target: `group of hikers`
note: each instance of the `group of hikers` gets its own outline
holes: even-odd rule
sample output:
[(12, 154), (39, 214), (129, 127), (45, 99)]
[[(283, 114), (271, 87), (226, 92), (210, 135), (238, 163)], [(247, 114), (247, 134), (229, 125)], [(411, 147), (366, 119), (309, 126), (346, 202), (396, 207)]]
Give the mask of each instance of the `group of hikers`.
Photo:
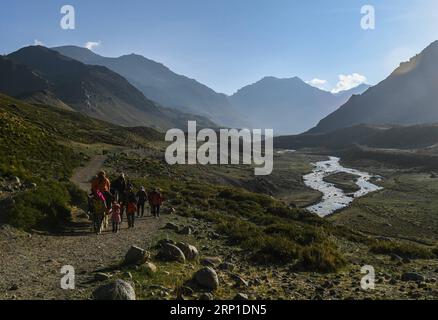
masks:
[(93, 221), (93, 229), (99, 235), (109, 223), (109, 219), (111, 219), (113, 233), (118, 233), (123, 222), (123, 218), (125, 211), (128, 224), (128, 229), (134, 228), (136, 216), (140, 218), (144, 217), (146, 203), (150, 205), (151, 213), (155, 218), (159, 218), (160, 214), (160, 209), (164, 201), (160, 189), (156, 188), (152, 191), (146, 192), (145, 187), (141, 186), (137, 192), (134, 191), (134, 185), (126, 179), (125, 175), (121, 173), (118, 178), (111, 182), (104, 171), (100, 171), (91, 183), (91, 193), (89, 196), (89, 210), (90, 216)]

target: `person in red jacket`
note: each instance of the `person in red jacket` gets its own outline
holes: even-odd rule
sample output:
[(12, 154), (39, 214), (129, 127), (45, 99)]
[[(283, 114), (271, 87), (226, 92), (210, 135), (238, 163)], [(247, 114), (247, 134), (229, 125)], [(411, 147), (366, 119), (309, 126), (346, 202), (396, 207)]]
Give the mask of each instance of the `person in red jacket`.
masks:
[(164, 201), (164, 199), (159, 189), (158, 188), (153, 191), (149, 193), (148, 198), (150, 204), (151, 210), (152, 215), (156, 217), (154, 218), (159, 218), (160, 214), (160, 208)]
[(137, 211), (137, 205), (135, 200), (135, 198), (133, 202), (132, 199), (128, 201), (128, 202), (126, 211), (128, 223), (128, 229), (134, 228), (135, 219), (135, 215)]

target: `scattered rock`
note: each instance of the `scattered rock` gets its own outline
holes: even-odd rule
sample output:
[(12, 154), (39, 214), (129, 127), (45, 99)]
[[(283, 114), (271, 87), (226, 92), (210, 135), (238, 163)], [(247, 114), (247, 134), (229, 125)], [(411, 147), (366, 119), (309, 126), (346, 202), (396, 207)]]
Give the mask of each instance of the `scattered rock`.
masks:
[(172, 230), (174, 231), (178, 231), (179, 229), (179, 227), (175, 224), (170, 222), (168, 223), (164, 226), (164, 229)]
[(214, 239), (219, 239), (221, 238), (221, 234), (220, 236), (219, 234), (215, 232), (211, 232), (209, 235), (211, 239), (216, 240)]
[(122, 280), (117, 280), (110, 283), (99, 287), (93, 292), (92, 297), (95, 300), (136, 300), (136, 296), (134, 288), (129, 283)]
[(214, 300), (214, 296), (210, 293), (203, 293), (199, 296), (199, 300), (209, 301)]
[(407, 272), (403, 274), (402, 273), (401, 280), (404, 281), (410, 281), (421, 282), (425, 280), (424, 276), (421, 275), (417, 273), (411, 272)]
[(235, 286), (238, 287), (248, 287), (249, 285), (248, 281), (247, 281), (244, 279), (239, 275), (235, 274), (230, 274), (230, 276), (235, 282)]
[(147, 272), (148, 273), (155, 273), (157, 272), (157, 268), (156, 265), (150, 262), (148, 262), (142, 266), (143, 270)]
[(391, 256), (390, 254), (391, 260), (396, 261), (401, 261), (404, 259), (399, 256), (395, 254), (391, 254)]
[(139, 265), (145, 263), (150, 257), (150, 253), (141, 248), (140, 248), (136, 246), (131, 246), (131, 248), (130, 248), (125, 256), (124, 263), (126, 265), (131, 265), (135, 264)]
[(108, 280), (111, 276), (108, 274), (99, 272), (99, 273), (94, 274), (94, 280), (97, 281), (104, 281)]
[(194, 227), (189, 226), (185, 226), (179, 233), (183, 235), (189, 235), (193, 234), (194, 229), (192, 228)]
[(150, 284), (149, 289), (154, 290), (158, 290), (167, 292), (171, 290), (170, 289), (161, 285), (151, 285)]
[(17, 284), (13, 284), (9, 289), (10, 291), (14, 291), (18, 290), (18, 285)]
[(175, 241), (168, 239), (162, 239), (158, 241), (157, 246), (159, 248), (160, 248), (164, 245), (167, 244), (171, 244), (175, 245), (176, 244)]
[(248, 300), (248, 296), (246, 294), (242, 293), (237, 293), (233, 300), (241, 301)]
[(158, 257), (166, 261), (176, 261), (180, 262), (185, 263), (186, 259), (186, 258), (182, 250), (176, 246), (172, 244), (166, 243), (167, 244), (163, 244), (158, 255)]
[(233, 271), (235, 269), (235, 265), (229, 262), (224, 262), (219, 265), (219, 269), (221, 270), (228, 271)]
[(218, 257), (206, 257), (202, 259), (200, 263), (202, 264), (200, 265), (206, 266), (215, 267), (222, 263), (222, 260)]
[(178, 295), (186, 296), (190, 297), (194, 295), (194, 293), (193, 289), (187, 286), (183, 286), (178, 289)]
[(201, 286), (207, 289), (212, 290), (216, 290), (219, 285), (219, 281), (218, 276), (215, 270), (209, 267), (204, 267), (197, 272), (195, 273), (194, 278), (197, 283)]
[(187, 260), (193, 261), (198, 259), (199, 257), (199, 253), (196, 247), (192, 245), (182, 242), (180, 242), (175, 245), (184, 253), (184, 254)]
[(21, 186), (21, 181), (19, 177), (13, 176), (11, 178), (11, 183), (16, 185)]

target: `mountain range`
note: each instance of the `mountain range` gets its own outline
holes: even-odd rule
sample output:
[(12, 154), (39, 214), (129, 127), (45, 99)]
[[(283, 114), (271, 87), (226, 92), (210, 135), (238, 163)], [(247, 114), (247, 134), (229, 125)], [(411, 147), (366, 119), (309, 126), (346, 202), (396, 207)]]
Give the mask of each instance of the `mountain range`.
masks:
[(74, 46), (64, 46), (52, 48), (63, 55), (89, 65), (95, 65), (104, 66), (113, 71), (123, 76), (134, 86), (150, 99), (164, 106), (176, 109), (182, 112), (204, 116), (221, 125), (235, 127), (239, 127), (243, 124), (242, 117), (238, 117), (238, 110), (234, 110), (230, 104), (226, 95), (217, 92), (193, 79), (177, 74), (162, 64), (136, 54), (125, 55), (117, 58), (104, 57), (97, 54), (88, 49)]
[(438, 108), (437, 104), (438, 98), (438, 41), (435, 41), (420, 53), (395, 69), (389, 77), (359, 96), (354, 96), (340, 108), (323, 119), (316, 127), (308, 132), (313, 134), (329, 132), (338, 129), (353, 126), (359, 124), (388, 124), (411, 125), (438, 122)]
[(364, 84), (350, 90), (341, 92), (336, 94), (321, 90), (308, 84), (297, 77), (280, 79), (275, 77), (266, 77), (255, 83), (247, 86), (237, 91), (237, 92), (229, 98), (233, 106), (242, 113), (246, 115), (247, 119), (254, 128), (273, 128), (275, 134), (299, 133), (303, 132), (316, 125), (320, 119), (334, 111), (343, 104), (354, 94), (359, 94), (367, 90), (369, 86)]
[(124, 78), (118, 74), (104, 67), (87, 65), (62, 55), (55, 51), (41, 46), (29, 46), (1, 58), (0, 70), (2, 75), (0, 82), (0, 91), (9, 95), (30, 101), (58, 106), (81, 112), (92, 117), (125, 126), (147, 126), (162, 129), (187, 126), (187, 120), (193, 119), (199, 121), (201, 126), (216, 126), (212, 122), (202, 117), (191, 115), (174, 110), (167, 109), (148, 99)]
[(58, 47), (53, 50), (40, 46), (27, 47), (5, 56), (0, 56), (0, 92), (35, 103), (58, 106), (65, 109), (77, 111), (99, 119), (125, 126), (148, 126), (162, 130), (174, 127), (186, 128), (187, 120), (198, 120), (199, 126), (215, 128), (219, 125), (232, 127), (273, 128), (276, 135), (295, 134), (302, 132), (309, 134), (322, 134), (362, 124), (377, 125), (412, 125), (438, 122), (438, 109), (435, 105), (438, 100), (438, 65), (438, 40), (407, 62), (401, 64), (389, 77), (373, 87), (364, 84), (350, 90), (334, 94), (311, 86), (297, 77), (280, 79), (273, 77), (266, 77), (255, 83), (244, 87), (231, 96), (218, 93), (197, 81), (175, 73), (164, 65), (135, 54), (112, 58), (100, 56), (87, 49), (73, 46)]
[(147, 97), (165, 106), (177, 109), (181, 111), (204, 116), (219, 124), (232, 127), (273, 128), (277, 134), (301, 132), (305, 131), (316, 125), (319, 120), (329, 114), (348, 100), (352, 94), (360, 94), (370, 87), (364, 84), (351, 90), (333, 94), (313, 87), (298, 78), (286, 79), (279, 79), (272, 77), (267, 77), (252, 85), (246, 86), (230, 97), (215, 91), (193, 79), (177, 74), (162, 64), (136, 54), (126, 55), (115, 58), (104, 57), (84, 48), (73, 46), (64, 46), (52, 48), (64, 55), (89, 65), (97, 65), (104, 66), (118, 73), (124, 77)]

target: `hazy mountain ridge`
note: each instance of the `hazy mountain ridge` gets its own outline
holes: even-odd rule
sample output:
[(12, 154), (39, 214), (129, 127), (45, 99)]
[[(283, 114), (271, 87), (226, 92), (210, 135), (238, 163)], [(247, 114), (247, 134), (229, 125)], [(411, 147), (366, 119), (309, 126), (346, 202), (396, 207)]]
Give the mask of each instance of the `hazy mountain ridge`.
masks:
[(280, 79), (273, 77), (266, 77), (255, 83), (244, 87), (231, 96), (230, 100), (233, 106), (241, 112), (247, 115), (248, 119), (252, 126), (263, 128), (274, 128), (275, 134), (299, 133), (303, 132), (316, 125), (321, 118), (329, 114), (345, 102), (354, 93), (362, 92), (368, 89), (369, 86), (365, 85), (335, 95), (327, 91), (321, 90), (306, 83), (298, 77)]
[(360, 96), (354, 96), (343, 106), (325, 118), (308, 133), (322, 133), (363, 123), (372, 124), (387, 123), (409, 125), (438, 122), (438, 109), (435, 104), (438, 99), (438, 63), (438, 41), (435, 41), (408, 62), (403, 63), (387, 78)]
[(52, 48), (62, 54), (87, 64), (99, 65), (104, 66), (116, 72), (124, 77), (147, 97), (157, 102), (166, 107), (174, 108), (183, 112), (191, 113), (201, 115), (207, 117), (220, 124), (231, 126), (240, 126), (241, 122), (237, 115), (237, 111), (232, 108), (226, 95), (217, 92), (193, 79), (177, 74), (162, 64), (136, 54), (124, 55), (120, 57), (114, 58), (105, 57), (98, 55), (87, 49), (73, 46), (62, 46), (64, 47)]
[[(86, 65), (78, 61), (62, 55), (57, 52), (41, 46), (31, 46), (19, 50), (9, 55), (8, 59), (14, 61), (15, 64), (25, 66), (40, 78), (45, 80), (47, 84), (44, 88), (47, 92), (35, 91), (33, 96), (32, 91), (19, 89), (23, 81), (16, 81), (17, 91), (20, 95), (26, 92), (26, 100), (35, 100), (35, 94), (40, 96), (37, 100), (43, 100), (53, 101), (58, 99), (73, 109), (93, 117), (124, 126), (150, 126), (155, 128), (164, 129), (176, 127), (185, 127), (188, 119), (198, 119), (204, 126), (215, 126), (212, 122), (201, 117), (185, 114), (178, 111), (162, 108), (154, 102), (148, 99), (125, 79), (121, 76), (105, 67)], [(4, 93), (11, 93), (11, 89)], [(17, 94), (11, 95), (21, 97)], [(21, 79), (21, 75), (16, 76)]]

